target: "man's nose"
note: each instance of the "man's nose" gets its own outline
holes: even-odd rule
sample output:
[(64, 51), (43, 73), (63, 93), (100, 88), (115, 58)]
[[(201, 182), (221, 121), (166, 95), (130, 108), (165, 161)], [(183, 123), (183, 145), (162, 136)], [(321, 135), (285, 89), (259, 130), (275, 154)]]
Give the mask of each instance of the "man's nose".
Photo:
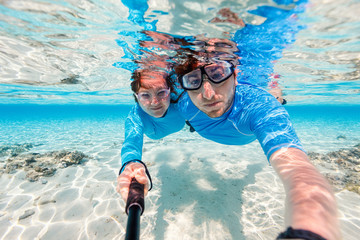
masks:
[(210, 100), (215, 94), (215, 92), (212, 85), (207, 78), (208, 77), (204, 77), (204, 79), (202, 89), (202, 94), (203, 98), (208, 99)]

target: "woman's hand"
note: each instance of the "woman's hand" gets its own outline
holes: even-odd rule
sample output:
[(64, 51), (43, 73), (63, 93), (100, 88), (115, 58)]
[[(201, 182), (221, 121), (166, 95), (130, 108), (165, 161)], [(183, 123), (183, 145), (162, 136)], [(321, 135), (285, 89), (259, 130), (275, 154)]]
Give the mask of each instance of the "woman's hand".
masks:
[(118, 176), (117, 181), (118, 182), (117, 187), (117, 192), (121, 194), (121, 196), (126, 203), (128, 196), (129, 192), (129, 188), (132, 178), (136, 178), (136, 179), (139, 183), (144, 184), (144, 195), (146, 196), (149, 186), (148, 179), (145, 171), (145, 167), (140, 163), (136, 162), (132, 162), (127, 164), (123, 172)]

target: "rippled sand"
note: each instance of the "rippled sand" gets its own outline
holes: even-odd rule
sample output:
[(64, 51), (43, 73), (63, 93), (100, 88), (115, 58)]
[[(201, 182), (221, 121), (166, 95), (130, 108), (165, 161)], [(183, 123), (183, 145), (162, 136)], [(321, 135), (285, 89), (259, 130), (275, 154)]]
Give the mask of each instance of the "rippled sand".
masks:
[[(173, 138), (159, 142), (146, 140), (144, 158), (148, 165), (153, 178), (154, 188), (146, 198), (146, 210), (141, 219), (141, 239), (272, 239), (283, 229), (284, 193), (280, 182), (272, 169), (267, 163), (257, 143), (239, 147), (234, 146), (228, 147), (210, 142), (188, 139)], [(0, 179), (2, 188), (0, 198), (0, 232), (2, 239), (59, 239), (60, 233), (63, 239), (120, 239), (124, 237), (127, 216), (124, 212), (124, 204), (115, 190), (116, 178), (121, 150), (110, 142), (103, 142), (102, 148), (91, 149), (93, 159), (89, 159), (85, 164), (57, 170), (55, 176), (46, 178), (47, 183), (26, 181), (24, 171), (19, 171), (12, 175), (3, 175)], [(337, 193), (344, 239), (355, 239), (356, 234), (360, 232), (359, 222), (360, 210), (358, 205), (360, 195), (345, 190)]]

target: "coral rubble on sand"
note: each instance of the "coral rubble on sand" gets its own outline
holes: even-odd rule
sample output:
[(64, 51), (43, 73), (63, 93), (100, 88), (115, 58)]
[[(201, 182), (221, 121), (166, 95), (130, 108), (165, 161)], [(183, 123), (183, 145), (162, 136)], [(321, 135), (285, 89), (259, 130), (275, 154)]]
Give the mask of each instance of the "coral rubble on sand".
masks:
[(311, 152), (309, 154), (311, 161), (317, 166), (324, 168), (324, 170), (320, 170), (323, 174), (329, 181), (334, 187), (337, 192), (343, 189), (346, 189), (360, 194), (360, 143), (352, 148), (348, 149), (341, 149), (337, 151), (322, 154)]
[(21, 153), (29, 151), (32, 147), (33, 149), (33, 145), (28, 143), (24, 143), (26, 144), (20, 144), (6, 145), (0, 146), (0, 157), (7, 156), (15, 156)]
[(71, 165), (77, 165), (82, 163), (87, 156), (83, 153), (78, 151), (66, 151), (66, 150), (46, 152), (47, 153), (21, 153), (33, 147), (30, 145), (12, 145), (10, 146), (1, 146), (2, 152), (6, 152), (10, 157), (8, 158), (0, 169), (0, 175), (4, 173), (10, 174), (14, 173), (18, 170), (22, 170), (26, 172), (26, 178), (32, 181), (37, 181), (41, 177), (48, 177), (54, 175), (58, 168), (65, 168)]

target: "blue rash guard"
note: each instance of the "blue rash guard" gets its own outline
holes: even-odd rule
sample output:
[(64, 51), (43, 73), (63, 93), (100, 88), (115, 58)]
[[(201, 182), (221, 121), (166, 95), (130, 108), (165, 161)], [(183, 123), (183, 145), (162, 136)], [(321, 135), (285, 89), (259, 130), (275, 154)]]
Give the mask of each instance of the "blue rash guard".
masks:
[(141, 160), (142, 155), (143, 139), (143, 133), (147, 136), (152, 139), (159, 139), (164, 137), (170, 134), (181, 130), (184, 126), (185, 120), (175, 108), (174, 104), (170, 104), (170, 105), (164, 117), (158, 118), (153, 117), (144, 112), (137, 103), (132, 109), (129, 114), (125, 122), (125, 139), (121, 151), (121, 157), (122, 165), (130, 161)]
[(300, 142), (293, 128), (288, 114), (282, 105), (270, 94), (265, 90), (256, 86), (246, 83), (240, 82), (236, 88), (233, 104), (227, 112), (220, 117), (216, 118), (211, 118), (197, 108), (191, 101), (187, 93), (185, 93), (177, 104), (171, 104), (165, 116), (161, 118), (155, 118), (144, 112), (138, 104), (134, 106), (125, 122), (125, 139), (121, 151), (122, 165), (130, 161), (141, 160), (143, 143), (143, 136), (144, 132), (149, 138), (155, 139), (159, 139), (182, 129), (186, 118), (196, 131), (203, 137), (222, 144), (231, 145), (242, 145), (250, 143), (257, 139), (260, 143), (266, 156), (269, 159), (272, 153), (282, 148), (290, 147), (297, 148), (304, 151)]
[(222, 144), (231, 145), (243, 145), (258, 139), (268, 160), (273, 152), (282, 148), (287, 147), (297, 148), (304, 151), (300, 142), (293, 128), (287, 112), (283, 106), (270, 94), (265, 90), (256, 86), (246, 83), (240, 82), (236, 87), (233, 104), (228, 111), (218, 118), (211, 118), (197, 108), (192, 102), (188, 94), (184, 94), (177, 105), (178, 109), (183, 116), (202, 137)]

